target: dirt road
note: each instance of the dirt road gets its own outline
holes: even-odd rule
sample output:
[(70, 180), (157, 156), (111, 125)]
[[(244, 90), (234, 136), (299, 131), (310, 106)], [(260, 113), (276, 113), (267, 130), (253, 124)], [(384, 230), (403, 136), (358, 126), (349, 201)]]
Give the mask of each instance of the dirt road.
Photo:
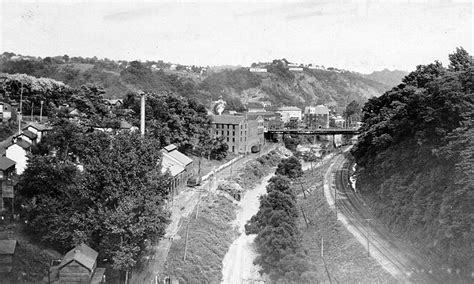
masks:
[(254, 250), (253, 242), (256, 236), (255, 234), (250, 235), (246, 235), (244, 226), (250, 218), (258, 212), (259, 206), (259, 196), (266, 193), (266, 186), (269, 180), (274, 174), (272, 173), (263, 178), (263, 180), (256, 186), (247, 192), (239, 205), (239, 210), (234, 224), (239, 227), (240, 236), (232, 244), (224, 258), (223, 263), (223, 283), (255, 283), (263, 280), (258, 273), (258, 267), (252, 264), (257, 254)]

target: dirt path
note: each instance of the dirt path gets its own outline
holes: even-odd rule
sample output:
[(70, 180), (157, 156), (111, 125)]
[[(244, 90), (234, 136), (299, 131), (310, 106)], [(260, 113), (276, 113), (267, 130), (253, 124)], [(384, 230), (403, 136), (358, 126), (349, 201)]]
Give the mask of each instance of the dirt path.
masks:
[(253, 246), (253, 242), (256, 236), (255, 234), (250, 235), (246, 235), (244, 226), (250, 218), (258, 212), (259, 206), (259, 196), (266, 193), (266, 186), (269, 180), (274, 174), (272, 173), (263, 178), (261, 182), (251, 190), (249, 190), (239, 204), (240, 207), (234, 224), (239, 228), (240, 235), (232, 244), (224, 258), (223, 263), (223, 283), (254, 283), (263, 281), (258, 272), (258, 268), (253, 263), (256, 256), (256, 253)]

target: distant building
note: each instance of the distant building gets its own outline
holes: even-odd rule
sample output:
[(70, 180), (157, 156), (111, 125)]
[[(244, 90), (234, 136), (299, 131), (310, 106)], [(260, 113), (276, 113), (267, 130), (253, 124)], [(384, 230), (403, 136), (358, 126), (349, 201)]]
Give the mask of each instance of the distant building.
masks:
[(15, 173), (15, 168), (16, 162), (6, 157), (0, 157), (0, 181), (5, 181), (10, 179)]
[(301, 67), (291, 67), (290, 66), (289, 71), (297, 72), (301, 72), (305, 70)]
[(326, 106), (322, 105), (317, 105), (319, 106), (311, 106), (305, 107), (304, 114), (304, 122), (307, 127), (312, 128), (329, 128), (329, 110)]
[(253, 73), (266, 73), (267, 71), (267, 69), (266, 68), (262, 68), (252, 67), (253, 68), (249, 68), (249, 71)]
[(12, 117), (12, 106), (9, 104), (4, 102), (0, 102), (0, 116), (1, 122), (8, 122)]
[(281, 114), (281, 118), (284, 123), (288, 123), (292, 118), (297, 120), (297, 121), (301, 120), (302, 115), (301, 110), (300, 108), (293, 106), (286, 106), (284, 107), (280, 107), (276, 112), (280, 113)]
[(248, 102), (246, 106), (247, 106), (248, 113), (249, 112), (265, 112), (265, 107), (262, 103), (256, 102)]
[(334, 121), (337, 127), (343, 128), (345, 123), (345, 119), (342, 116), (338, 115), (340, 116), (336, 116), (334, 119)]
[(224, 137), (224, 141), (229, 147), (228, 151), (237, 154), (243, 154), (251, 152), (251, 146), (260, 146), (264, 144), (264, 121), (262, 116), (252, 117), (248, 118), (247, 113), (243, 115), (226, 115), (212, 116), (212, 121), (211, 134), (215, 137)]
[(85, 244), (81, 244), (68, 251), (58, 266), (51, 267), (50, 274), (51, 283), (84, 284), (91, 284), (104, 283), (105, 268), (97, 267), (97, 262), (98, 252), (94, 250)]
[(121, 99), (105, 99), (104, 102), (109, 108), (121, 107), (123, 104), (123, 100)]
[(48, 132), (52, 130), (52, 127), (48, 126), (47, 125), (34, 122), (33, 122), (28, 125), (28, 126), (24, 128), (24, 131), (28, 131), (36, 135), (37, 136), (35, 144), (41, 142), (42, 138), (46, 136)]
[(23, 172), (26, 168), (28, 159), (28, 154), (32, 152), (31, 151), (32, 144), (29, 143), (21, 139), (21, 137), (20, 137), (6, 148), (6, 157), (16, 162), (16, 171), (19, 175), (23, 173)]
[(170, 190), (173, 195), (177, 194), (179, 189), (186, 186), (188, 179), (193, 176), (193, 160), (184, 154), (178, 151), (176, 145), (170, 144), (161, 150), (162, 154), (161, 167), (162, 174), (163, 173), (169, 172), (172, 178), (170, 185)]

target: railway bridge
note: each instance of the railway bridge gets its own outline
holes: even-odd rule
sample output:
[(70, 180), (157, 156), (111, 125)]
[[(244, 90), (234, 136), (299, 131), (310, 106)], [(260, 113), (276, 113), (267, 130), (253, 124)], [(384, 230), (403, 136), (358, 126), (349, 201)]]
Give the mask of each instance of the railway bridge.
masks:
[(342, 135), (346, 136), (353, 137), (360, 134), (360, 129), (356, 128), (324, 128), (306, 129), (300, 128), (296, 129), (282, 128), (277, 129), (268, 129), (265, 133), (265, 138), (268, 140), (281, 141), (284, 135), (297, 136), (302, 136), (300, 135), (309, 136), (313, 136), (315, 140), (319, 136), (332, 136), (332, 140), (336, 146), (340, 146), (336, 141), (336, 135)]

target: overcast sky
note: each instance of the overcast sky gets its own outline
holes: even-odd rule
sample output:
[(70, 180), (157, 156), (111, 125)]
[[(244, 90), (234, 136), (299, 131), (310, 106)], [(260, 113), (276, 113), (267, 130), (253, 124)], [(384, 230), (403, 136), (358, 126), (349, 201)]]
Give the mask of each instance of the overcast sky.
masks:
[(67, 3), (55, 3), (40, 1), (1, 1), (2, 5), (0, 12), (1, 21), (0, 47), (2, 52), (7, 51), (25, 55), (44, 56), (62, 55), (132, 60), (162, 60), (175, 63), (202, 65), (240, 65), (249, 66), (252, 62), (269, 61), (278, 58), (287, 58), (290, 62), (319, 64), (367, 73), (385, 68), (411, 71), (419, 64), (424, 64), (439, 60), (446, 63), (448, 54), (453, 52), (457, 46), (463, 46), (471, 55), (473, 48), (473, 10), (471, 1), (326, 1), (266, 3), (262, 1), (230, 2), (224, 3), (138, 1), (134, 3), (121, 1), (96, 2), (92, 1), (74, 1)]

